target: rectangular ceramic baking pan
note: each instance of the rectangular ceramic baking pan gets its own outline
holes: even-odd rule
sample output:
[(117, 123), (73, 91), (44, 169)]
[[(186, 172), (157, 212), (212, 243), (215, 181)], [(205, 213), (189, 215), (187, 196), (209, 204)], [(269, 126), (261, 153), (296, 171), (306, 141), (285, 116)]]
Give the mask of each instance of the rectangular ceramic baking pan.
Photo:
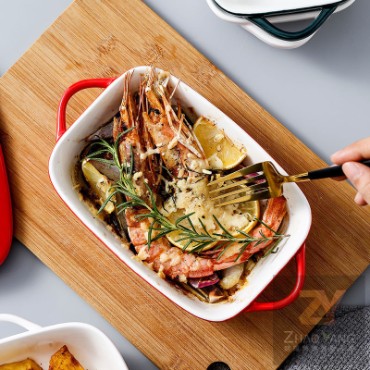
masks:
[[(116, 79), (96, 79), (80, 81), (68, 88), (61, 100), (58, 113), (57, 142), (50, 158), (49, 167), (50, 178), (58, 194), (81, 221), (127, 265), (147, 282), (175, 303), (195, 316), (212, 321), (221, 321), (231, 318), (246, 309), (253, 310), (262, 310), (279, 308), (292, 302), (298, 295), (303, 283), (304, 275), (304, 243), (311, 225), (311, 211), (306, 198), (296, 184), (287, 184), (285, 194), (287, 200), (289, 216), (286, 233), (291, 235), (280, 244), (278, 252), (263, 259), (257, 264), (248, 278), (248, 284), (235, 294), (235, 298), (232, 302), (209, 304), (187, 295), (159, 276), (145, 265), (133, 258), (133, 253), (119, 242), (113, 234), (108, 231), (105, 225), (91, 214), (74, 189), (72, 181), (72, 174), (81, 151), (86, 145), (85, 138), (94, 132), (117, 113), (122, 99), (124, 74)], [(226, 131), (232, 140), (245, 146), (252, 162), (257, 162), (269, 160), (273, 161), (279, 170), (285, 173), (282, 167), (276, 163), (260, 145), (256, 142), (240, 127), (222, 112), (190, 87), (172, 76), (170, 82), (174, 86), (178, 84), (175, 95), (182, 103), (182, 107), (191, 107), (197, 116), (203, 115), (214, 121), (218, 126)], [(289, 296), (278, 302), (260, 303), (254, 302), (258, 296), (281, 270), (295, 255), (298, 267), (295, 287)], [(65, 112), (68, 101), (74, 93), (88, 87), (105, 87), (106, 89), (88, 108), (67, 131), (65, 122)], [(132, 91), (138, 90), (140, 78), (150, 67), (135, 67), (131, 82)]]
[[(332, 14), (343, 10), (350, 6), (356, 0), (278, 0), (207, 0), (208, 4), (214, 13), (220, 18), (226, 21), (238, 24), (261, 40), (272, 46), (287, 49), (301, 46), (311, 39), (318, 30)], [(296, 31), (291, 31), (285, 30), (275, 24), (281, 23), (306, 20), (309, 19), (311, 23)]]
[(67, 345), (68, 349), (86, 370), (129, 370), (117, 349), (107, 336), (95, 327), (84, 323), (66, 323), (42, 327), (27, 320), (14, 315), (6, 314), (0, 314), (0, 322), (9, 322), (21, 326), (27, 330), (23, 333), (0, 339), (0, 364), (15, 362), (23, 360), (27, 358), (31, 358), (44, 369), (47, 370), (51, 356), (63, 346)]

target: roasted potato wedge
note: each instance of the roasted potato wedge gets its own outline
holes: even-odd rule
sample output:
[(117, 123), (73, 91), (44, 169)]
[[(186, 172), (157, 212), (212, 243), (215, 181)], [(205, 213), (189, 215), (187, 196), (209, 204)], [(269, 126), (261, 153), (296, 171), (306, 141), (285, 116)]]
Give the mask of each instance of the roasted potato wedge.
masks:
[(84, 370), (84, 369), (80, 364), (76, 358), (71, 354), (67, 346), (65, 344), (64, 346), (60, 348), (57, 352), (53, 354), (50, 360), (49, 366), (49, 370)]
[(0, 370), (43, 370), (35, 361), (29, 358), (26, 359), (21, 361), (6, 364), (0, 365)]

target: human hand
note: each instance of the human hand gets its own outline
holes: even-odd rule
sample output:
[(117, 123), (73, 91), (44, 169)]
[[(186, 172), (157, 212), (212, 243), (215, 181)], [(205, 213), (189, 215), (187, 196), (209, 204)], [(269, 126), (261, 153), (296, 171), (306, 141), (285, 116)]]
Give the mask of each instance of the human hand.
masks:
[(362, 205), (370, 204), (370, 168), (360, 163), (353, 162), (355, 161), (360, 161), (366, 159), (370, 159), (370, 137), (358, 141), (340, 150), (332, 155), (331, 158), (332, 162), (338, 165), (343, 165), (342, 168), (347, 178), (348, 178), (358, 191), (354, 199), (357, 204)]

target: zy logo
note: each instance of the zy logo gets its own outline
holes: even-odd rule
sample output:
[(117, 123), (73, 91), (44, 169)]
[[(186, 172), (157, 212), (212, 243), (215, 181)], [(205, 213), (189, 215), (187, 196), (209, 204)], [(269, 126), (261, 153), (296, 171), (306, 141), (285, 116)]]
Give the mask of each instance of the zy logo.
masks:
[(329, 312), (330, 308), (335, 304), (345, 291), (343, 290), (337, 290), (334, 294), (332, 298), (330, 299), (327, 294), (324, 290), (303, 290), (300, 296), (304, 298), (311, 298), (310, 302), (306, 308), (303, 312), (299, 317), (300, 322), (305, 325), (310, 325), (308, 326), (316, 325), (318, 321), (318, 317), (320, 318), (324, 315), (320, 315), (320, 311), (325, 313)]

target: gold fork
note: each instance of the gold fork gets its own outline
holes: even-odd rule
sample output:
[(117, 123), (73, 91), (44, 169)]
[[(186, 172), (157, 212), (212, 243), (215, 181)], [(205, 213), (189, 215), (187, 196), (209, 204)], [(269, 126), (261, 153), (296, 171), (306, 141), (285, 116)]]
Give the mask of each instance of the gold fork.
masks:
[[(220, 185), (209, 192), (211, 199), (221, 201), (215, 206), (221, 206), (243, 202), (277, 197), (283, 195), (283, 184), (290, 182), (301, 182), (310, 180), (344, 176), (341, 166), (333, 166), (300, 174), (287, 176), (280, 174), (271, 161), (266, 161), (249, 166), (217, 179), (209, 183), (208, 186)], [(361, 162), (370, 168), (370, 160), (366, 160)], [(233, 195), (232, 199), (224, 199)], [(234, 181), (242, 177), (241, 181)]]

